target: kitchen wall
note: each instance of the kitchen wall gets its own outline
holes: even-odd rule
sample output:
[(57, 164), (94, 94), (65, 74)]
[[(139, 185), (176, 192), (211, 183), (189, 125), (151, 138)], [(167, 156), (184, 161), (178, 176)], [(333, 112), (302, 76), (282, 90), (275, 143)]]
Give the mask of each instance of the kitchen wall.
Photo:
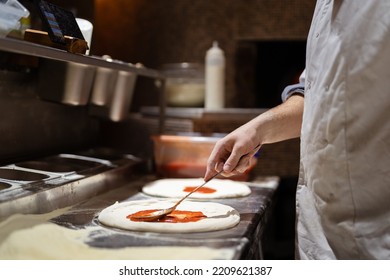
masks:
[[(254, 55), (243, 55), (239, 50), (248, 47), (250, 52), (252, 47), (251, 42), (266, 41), (290, 41), (305, 40), (307, 35), (314, 7), (315, 1), (309, 0), (201, 0), (194, 1), (186, 0), (156, 0), (152, 1), (144, 0), (118, 0), (114, 2), (109, 0), (95, 0), (95, 32), (93, 36), (93, 53), (101, 55), (109, 54), (119, 59), (131, 62), (141, 62), (150, 67), (155, 68), (170, 62), (203, 62), (206, 50), (210, 47), (213, 41), (217, 40), (226, 53), (227, 64), (226, 71), (226, 101), (227, 107), (253, 107), (255, 98), (254, 93), (254, 88), (246, 84), (253, 84), (255, 73), (247, 73), (246, 77), (249, 81), (237, 81), (237, 76), (244, 70), (248, 72), (253, 64)], [(237, 84), (244, 85), (238, 89)], [(145, 92), (145, 99), (149, 98)]]

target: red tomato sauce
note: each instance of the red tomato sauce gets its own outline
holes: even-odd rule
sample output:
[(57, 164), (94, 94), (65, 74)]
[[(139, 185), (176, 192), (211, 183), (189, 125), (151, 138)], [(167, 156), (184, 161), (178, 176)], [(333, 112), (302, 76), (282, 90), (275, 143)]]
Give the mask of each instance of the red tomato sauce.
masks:
[[(179, 223), (196, 222), (202, 219), (207, 218), (201, 211), (186, 211), (176, 210), (171, 213), (153, 222), (175, 223)], [(135, 217), (139, 216), (143, 216), (148, 215), (148, 214), (158, 210), (159, 209), (152, 209), (148, 210), (143, 210), (129, 215), (125, 218), (132, 220), (130, 221), (138, 222), (142, 222), (143, 220), (138, 218), (138, 219)]]
[[(216, 192), (216, 190), (212, 188), (205, 186), (201, 188), (196, 191), (196, 193), (202, 193), (207, 194)], [(197, 188), (197, 186), (186, 186), (188, 187), (184, 187), (183, 191), (186, 192), (190, 192)]]

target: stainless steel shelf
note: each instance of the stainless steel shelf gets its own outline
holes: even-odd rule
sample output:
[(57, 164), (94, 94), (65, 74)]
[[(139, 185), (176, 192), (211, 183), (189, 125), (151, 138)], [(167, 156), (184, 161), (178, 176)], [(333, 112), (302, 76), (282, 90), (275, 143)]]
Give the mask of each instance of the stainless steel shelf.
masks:
[(17, 39), (9, 38), (0, 38), (0, 50), (8, 52), (21, 54), (61, 61), (78, 63), (92, 66), (108, 68), (123, 71), (131, 72), (141, 76), (160, 79), (164, 79), (164, 76), (159, 71), (146, 68), (142, 66), (140, 67), (119, 61), (109, 61), (97, 56), (90, 56), (78, 54), (74, 54), (61, 50)]
[(24, 41), (20, 39), (6, 38), (0, 38), (0, 51), (20, 54), (60, 61), (77, 63), (96, 67), (100, 67), (123, 71), (131, 72), (137, 74), (137, 75), (160, 80), (161, 84), (159, 98), (159, 132), (163, 133), (165, 126), (165, 115), (166, 99), (164, 91), (165, 83), (165, 76), (158, 71), (144, 67), (138, 67), (135, 65), (120, 61), (107, 61), (101, 57), (70, 53), (66, 51), (45, 46), (29, 42)]

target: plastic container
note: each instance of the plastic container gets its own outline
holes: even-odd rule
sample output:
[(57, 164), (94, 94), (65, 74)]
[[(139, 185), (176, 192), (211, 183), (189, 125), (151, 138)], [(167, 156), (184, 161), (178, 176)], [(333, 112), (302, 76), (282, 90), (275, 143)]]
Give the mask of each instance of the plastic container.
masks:
[(212, 47), (206, 52), (205, 63), (205, 109), (220, 109), (225, 107), (225, 59), (224, 52), (219, 48), (218, 44), (215, 40)]
[(182, 62), (184, 63), (178, 63), (164, 64), (161, 69), (162, 73), (166, 76), (165, 90), (167, 105), (175, 107), (202, 107), (204, 104), (205, 93), (204, 82), (204, 64)]
[(91, 22), (85, 19), (80, 18), (76, 18), (76, 21), (82, 33), (85, 40), (88, 44), (88, 48), (90, 48), (86, 51), (86, 55), (89, 55), (91, 47), (91, 43), (93, 31), (93, 26)]
[[(215, 144), (222, 136), (217, 137), (211, 136), (194, 136), (172, 135), (159, 135), (157, 136), (152, 136), (154, 147), (154, 157), (157, 175), (161, 177), (170, 178), (200, 178), (204, 176), (206, 171), (207, 161)], [(249, 177), (250, 172), (256, 164), (257, 162), (256, 158), (253, 158), (251, 167), (247, 171), (242, 174), (229, 177), (229, 179), (240, 181), (247, 181)], [(218, 178), (224, 178), (226, 177), (220, 176)]]
[(4, 37), (11, 31), (16, 29), (16, 30), (20, 28), (20, 18), (27, 18), (30, 14), (28, 10), (21, 4), (16, 0), (0, 0), (0, 37)]

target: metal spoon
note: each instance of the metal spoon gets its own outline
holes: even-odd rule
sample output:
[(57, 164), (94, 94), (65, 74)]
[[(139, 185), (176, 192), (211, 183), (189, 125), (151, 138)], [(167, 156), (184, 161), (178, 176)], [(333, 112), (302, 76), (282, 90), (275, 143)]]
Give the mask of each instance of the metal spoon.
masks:
[(199, 186), (194, 189), (174, 204), (172, 207), (164, 209), (159, 209), (146, 215), (140, 216), (134, 216), (131, 218), (150, 222), (151, 221), (155, 221), (173, 212), (177, 207), (180, 203), (193, 193), (200, 189), (202, 187), (212, 179), (216, 177), (218, 175), (224, 171), (222, 170), (221, 170), (209, 179)]

